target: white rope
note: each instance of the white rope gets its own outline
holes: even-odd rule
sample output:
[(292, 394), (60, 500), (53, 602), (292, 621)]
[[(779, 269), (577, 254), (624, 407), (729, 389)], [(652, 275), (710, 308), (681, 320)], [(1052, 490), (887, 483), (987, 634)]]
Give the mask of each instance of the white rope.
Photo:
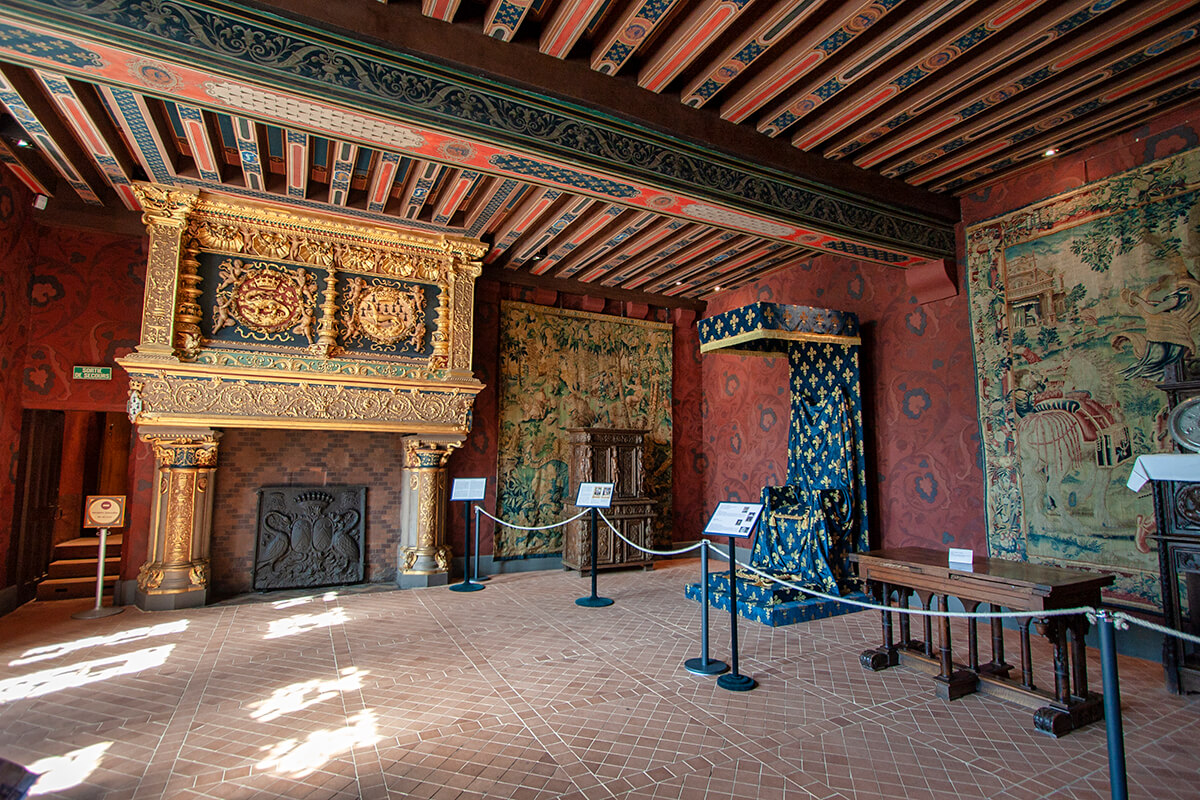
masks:
[(563, 521), (543, 526), (538, 526), (528, 527), (506, 522), (494, 516), (479, 506), (475, 506), (475, 510), (477, 514), (481, 513), (501, 525), (520, 530), (530, 531), (545, 530), (565, 525), (585, 515), (587, 511), (586, 509), (575, 516)]
[(1179, 631), (1175, 629), (1144, 620), (1130, 615), (1124, 612), (1117, 611), (1111, 615), (1120, 622), (1132, 623), (1156, 632), (1166, 635), (1174, 636), (1185, 641), (1200, 645), (1200, 637)]
[[(941, 611), (895, 606), (885, 606), (844, 597), (830, 595), (789, 582), (735, 559), (734, 563), (750, 572), (788, 588), (794, 589), (811, 596), (868, 609), (934, 617), (967, 618), (1039, 618), (1095, 613), (1095, 608), (1083, 607), (1042, 611), (1014, 612), (965, 612)], [(715, 545), (711, 547), (716, 554), (728, 561), (731, 556)]]
[(677, 550), (665, 551), (654, 550), (643, 547), (632, 541), (622, 534), (604, 514), (603, 511), (598, 511), (599, 515), (605, 522), (615, 535), (631, 546), (642, 552), (653, 555), (668, 556), (676, 555), (693, 551), (702, 547), (703, 542), (697, 542), (691, 545)]

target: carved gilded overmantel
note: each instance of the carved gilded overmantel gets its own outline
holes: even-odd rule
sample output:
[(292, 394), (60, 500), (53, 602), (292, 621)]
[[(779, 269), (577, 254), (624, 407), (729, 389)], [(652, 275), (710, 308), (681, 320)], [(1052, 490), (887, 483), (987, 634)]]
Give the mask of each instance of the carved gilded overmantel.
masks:
[[(150, 241), (141, 334), (136, 350), (118, 362), (130, 375), (129, 414), (141, 431), (166, 429), (203, 436), (213, 428), (246, 427), (377, 431), (405, 434), (404, 444), (443, 452), (435, 475), (420, 477), (421, 490), (406, 494), (402, 537), (417, 553), (413, 575), (445, 571), (443, 495), (424, 484), (445, 485), (445, 458), (469, 433), (474, 396), (484, 387), (471, 373), (474, 284), (486, 246), (473, 240), (403, 231), (147, 184), (135, 185)], [(161, 591), (151, 584), (160, 567), (152, 552), (139, 583), (139, 597)], [(154, 524), (181, 529), (168, 503), (164, 517), (154, 516)], [(155, 529), (150, 539), (167, 543), (167, 531)], [(209, 530), (199, 532), (206, 553)], [(406, 487), (411, 468), (405, 455)]]

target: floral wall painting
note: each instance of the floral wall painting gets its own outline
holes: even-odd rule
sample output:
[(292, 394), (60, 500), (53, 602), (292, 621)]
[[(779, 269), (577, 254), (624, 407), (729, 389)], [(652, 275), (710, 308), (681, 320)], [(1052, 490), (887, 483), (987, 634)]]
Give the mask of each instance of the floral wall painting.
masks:
[[(672, 470), (672, 325), (513, 302), (502, 302), (500, 323), (498, 517), (529, 528), (564, 521), (576, 487), (569, 486), (567, 427), (635, 428), (648, 430), (644, 459), (646, 495), (655, 501), (655, 540), (670, 541)], [(498, 526), (495, 536), (494, 557), (498, 559), (551, 555), (561, 552), (562, 527), (533, 532)]]
[(1124, 486), (1137, 454), (1171, 451), (1165, 431), (1165, 395), (1157, 387), (1166, 365), (1199, 354), (1200, 316), (1200, 149), (1128, 171), (967, 230), (968, 279), (984, 455), (989, 549), (992, 555), (1117, 573), (1112, 599), (1147, 608), (1159, 606), (1157, 555), (1153, 551), (1154, 512), (1149, 489), (1135, 495)]

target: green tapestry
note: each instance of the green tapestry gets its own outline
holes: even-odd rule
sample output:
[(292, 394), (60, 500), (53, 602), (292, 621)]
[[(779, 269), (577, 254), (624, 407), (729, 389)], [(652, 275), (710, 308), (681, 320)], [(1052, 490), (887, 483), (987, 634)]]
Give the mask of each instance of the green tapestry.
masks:
[[(672, 325), (504, 301), (500, 318), (500, 404), (498, 517), (529, 528), (564, 521), (576, 487), (569, 486), (567, 427), (646, 428), (645, 494), (655, 502), (654, 540), (662, 543), (670, 540), (672, 465)], [(561, 553), (563, 527), (531, 532), (497, 526), (494, 553), (496, 558), (518, 558)]]
[(1167, 364), (1197, 356), (1196, 338), (1200, 316), (1200, 149), (1133, 170), (967, 229), (968, 281), (985, 473), (988, 544), (992, 556), (1111, 572), (1118, 578), (1110, 597), (1144, 607), (1160, 606), (1151, 487), (1135, 494), (1125, 486), (1136, 455), (1171, 451), (1165, 428), (1166, 395), (1156, 387)]

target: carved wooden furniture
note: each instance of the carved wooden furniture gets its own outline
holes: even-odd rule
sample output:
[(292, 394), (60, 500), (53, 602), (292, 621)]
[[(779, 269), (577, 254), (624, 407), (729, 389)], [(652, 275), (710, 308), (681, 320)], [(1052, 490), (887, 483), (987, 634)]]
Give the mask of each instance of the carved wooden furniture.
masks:
[[(630, 540), (643, 547), (651, 547), (653, 514), (653, 501), (644, 495), (644, 477), (643, 456), (646, 430), (598, 428), (567, 428), (570, 446), (569, 480), (572, 499), (581, 482), (614, 482), (614, 496), (611, 507), (603, 510), (604, 515)], [(605, 568), (652, 564), (651, 557), (621, 541), (601, 519), (598, 526), (597, 568)], [(586, 571), (591, 570), (589, 518), (585, 516), (568, 524), (564, 540), (562, 560), (565, 567)], [(581, 510), (572, 505), (567, 508), (572, 516)]]
[[(1154, 481), (1152, 485), (1156, 520), (1158, 549), (1164, 624), (1175, 629), (1200, 636), (1200, 482)], [(1176, 693), (1200, 692), (1200, 646), (1166, 635), (1163, 644), (1163, 663), (1168, 689)], [(1165, 381), (1159, 386), (1167, 393), (1169, 409), (1190, 398), (1200, 396), (1200, 360), (1185, 360), (1166, 368)]]
[[(992, 649), (990, 662), (980, 665), (976, 620), (968, 621), (968, 662), (964, 665), (954, 662), (949, 617), (922, 617), (923, 640), (911, 639), (910, 614), (899, 614), (899, 642), (895, 639), (891, 611), (881, 612), (883, 644), (863, 653), (860, 660), (864, 667), (877, 671), (904, 662), (935, 672), (936, 694), (949, 701), (979, 690), (1036, 708), (1034, 728), (1057, 737), (1103, 717), (1102, 696), (1088, 690), (1085, 637), (1090, 623), (1083, 614), (1017, 620), (1021, 646), (1019, 667), (1005, 662), (1002, 622), (995, 618), (990, 625)], [(900, 547), (850, 555), (878, 602), (905, 605), (914, 592), (924, 608), (930, 610), (933, 598), (938, 597), (938, 609), (947, 610), (949, 596), (957, 597), (968, 612), (975, 612), (982, 603), (997, 611), (1047, 611), (1100, 606), (1100, 588), (1114, 583), (1114, 576), (998, 559), (976, 558), (970, 572), (949, 567), (946, 552), (916, 547)], [(1053, 645), (1054, 691), (1048, 692), (1035, 684), (1029, 631), (1031, 625)], [(937, 646), (933, 643), (932, 626), (938, 625)]]

